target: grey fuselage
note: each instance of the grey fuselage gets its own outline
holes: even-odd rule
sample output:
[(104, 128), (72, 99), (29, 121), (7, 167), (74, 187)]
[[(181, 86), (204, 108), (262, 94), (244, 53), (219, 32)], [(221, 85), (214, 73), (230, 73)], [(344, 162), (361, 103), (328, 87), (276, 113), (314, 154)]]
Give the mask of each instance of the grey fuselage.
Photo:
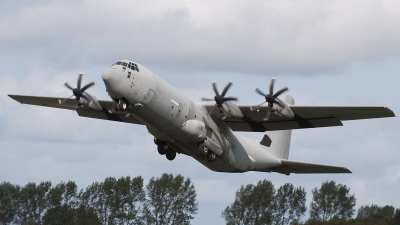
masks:
[[(192, 157), (213, 171), (226, 172), (267, 171), (269, 168), (281, 165), (281, 160), (273, 155), (268, 147), (264, 146), (257, 142), (248, 139), (233, 132), (229, 126), (222, 120), (209, 113), (203, 105), (195, 103), (165, 81), (148, 69), (131, 61), (122, 60), (103, 72), (102, 76), (108, 93), (115, 102), (122, 100), (129, 105), (129, 114), (126, 116), (133, 116), (145, 124), (150, 134), (167, 144), (169, 148), (178, 153), (184, 154)], [(217, 159), (213, 162), (209, 162), (206, 157), (200, 155), (198, 149), (197, 145), (199, 141), (194, 137), (183, 129), (188, 120), (197, 123), (204, 123), (206, 128), (206, 136), (220, 146), (221, 150), (218, 155)]]

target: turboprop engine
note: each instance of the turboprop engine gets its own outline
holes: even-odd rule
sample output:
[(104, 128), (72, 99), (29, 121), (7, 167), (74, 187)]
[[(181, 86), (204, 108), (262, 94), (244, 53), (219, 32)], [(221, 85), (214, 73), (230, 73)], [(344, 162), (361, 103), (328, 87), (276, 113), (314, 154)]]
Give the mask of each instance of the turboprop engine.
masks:
[(273, 104), (273, 111), (276, 115), (281, 116), (288, 118), (293, 118), (294, 116), (294, 114), (290, 107), (290, 105), (285, 102), (278, 99), (276, 100), (279, 100), (279, 104)]
[(275, 77), (272, 77), (270, 83), (269, 93), (265, 94), (258, 88), (255, 89), (256, 92), (264, 97), (265, 97), (265, 101), (262, 103), (254, 107), (249, 108), (253, 111), (255, 108), (258, 112), (259, 110), (261, 105), (268, 103), (267, 112), (266, 116), (263, 120), (268, 120), (270, 117), (272, 111), (275, 115), (282, 117), (292, 118), (295, 116), (288, 103), (279, 99), (278, 96), (285, 92), (289, 90), (286, 86), (274, 94), (274, 87)]
[(75, 100), (78, 104), (79, 107), (86, 107), (93, 110), (98, 111), (102, 111), (102, 107), (97, 100), (96, 97), (92, 96), (85, 92), (85, 91), (96, 83), (92, 82), (91, 82), (83, 87), (81, 87), (81, 83), (83, 75), (81, 72), (78, 76), (77, 84), (77, 88), (73, 88), (66, 81), (64, 85), (74, 93), (71, 97), (64, 99), (59, 99), (59, 103), (61, 104), (67, 101), (72, 97), (75, 96)]
[(196, 143), (204, 140), (206, 136), (206, 128), (204, 123), (200, 121), (196, 120), (187, 120), (182, 126), (182, 130), (188, 138), (190, 142), (191, 141), (196, 142)]

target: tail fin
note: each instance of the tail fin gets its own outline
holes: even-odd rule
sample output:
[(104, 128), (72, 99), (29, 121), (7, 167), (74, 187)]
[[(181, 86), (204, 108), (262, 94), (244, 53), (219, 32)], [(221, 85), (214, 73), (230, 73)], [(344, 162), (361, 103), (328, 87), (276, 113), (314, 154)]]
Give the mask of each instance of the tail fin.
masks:
[[(288, 159), (290, 147), (291, 135), (292, 130), (285, 130), (281, 131), (267, 131), (264, 136), (264, 137), (260, 143), (260, 144), (268, 147), (267, 149), (269, 153), (270, 153), (276, 157), (282, 159)], [(294, 105), (294, 100), (291, 95), (287, 95), (284, 101), (291, 105)]]

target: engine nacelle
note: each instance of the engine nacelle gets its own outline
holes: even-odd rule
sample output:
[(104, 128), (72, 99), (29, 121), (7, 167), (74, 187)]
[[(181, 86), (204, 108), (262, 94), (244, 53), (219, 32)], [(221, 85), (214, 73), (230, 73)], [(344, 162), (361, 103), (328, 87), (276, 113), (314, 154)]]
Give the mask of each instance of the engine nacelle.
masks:
[(288, 118), (293, 118), (294, 116), (294, 114), (290, 107), (290, 105), (285, 102), (281, 101), (280, 100), (280, 105), (278, 104), (274, 104), (274, 113), (279, 116), (282, 116)]
[(101, 106), (97, 100), (95, 96), (92, 96), (86, 93), (84, 93), (84, 94), (87, 99), (83, 98), (80, 98), (78, 102), (78, 104), (83, 105), (83, 106), (91, 109), (97, 111), (102, 111), (102, 107)]
[(196, 142), (196, 143), (204, 140), (206, 136), (206, 128), (204, 123), (200, 121), (194, 120), (187, 120), (182, 126), (182, 130), (188, 138), (191, 141)]

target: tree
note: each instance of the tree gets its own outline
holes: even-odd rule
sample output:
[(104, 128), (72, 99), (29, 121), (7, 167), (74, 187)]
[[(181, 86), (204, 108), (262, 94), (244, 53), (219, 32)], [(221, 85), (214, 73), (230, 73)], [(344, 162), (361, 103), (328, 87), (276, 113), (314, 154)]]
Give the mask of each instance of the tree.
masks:
[(321, 188), (312, 190), (313, 198), (310, 209), (310, 218), (319, 220), (326, 221), (334, 217), (346, 219), (350, 218), (354, 213), (354, 207), (356, 203), (356, 200), (354, 196), (349, 194), (349, 188), (345, 185), (337, 184), (333, 181), (327, 182), (322, 183)]
[(394, 214), (393, 220), (394, 224), (400, 224), (400, 209), (396, 209), (395, 216)]
[(19, 203), (18, 205), (18, 200), (20, 191), (20, 187), (18, 185), (14, 185), (9, 182), (4, 182), (0, 184), (0, 223), (4, 225), (9, 224), (11, 224), (15, 219), (18, 209)]
[(392, 225), (390, 224), (395, 224), (394, 222), (395, 208), (392, 206), (387, 205), (383, 207), (379, 207), (378, 205), (374, 205), (368, 206), (369, 205), (363, 206), (362, 205), (358, 211), (357, 218), (358, 219), (369, 219), (384, 220), (387, 224)]
[(143, 178), (141, 177), (132, 178), (128, 177), (122, 177), (118, 180), (112, 177), (108, 177), (102, 183), (95, 182), (79, 194), (82, 205), (87, 208), (91, 208), (95, 209), (96, 213), (103, 224), (138, 224), (142, 223), (142, 215), (141, 217), (142, 206), (145, 200), (145, 193), (143, 187)]
[(243, 186), (236, 192), (235, 201), (222, 212), (222, 216), (225, 220), (227, 224), (232, 225), (253, 224), (257, 225), (262, 224), (271, 224), (273, 220), (273, 212), (275, 209), (275, 199), (274, 201), (275, 190), (274, 185), (270, 181), (265, 180), (257, 182), (257, 185), (248, 184), (246, 187)]
[(66, 204), (62, 204), (64, 205), (59, 206), (49, 209), (43, 217), (43, 225), (63, 225), (67, 224), (76, 225), (100, 225), (102, 224), (96, 214), (93, 208), (86, 208), (82, 205), (78, 208), (73, 208)]
[(194, 214), (196, 214), (198, 204), (195, 199), (197, 195), (194, 187), (189, 178), (185, 179), (180, 174), (175, 177), (171, 174), (164, 174), (159, 178), (151, 178), (147, 186), (146, 187), (148, 199), (145, 205), (144, 214), (146, 224), (158, 224), (162, 225), (175, 224), (189, 224), (189, 220), (194, 219)]
[(21, 189), (19, 199), (19, 204), (18, 217), (17, 222), (21, 224), (41, 224), (42, 217), (49, 206), (48, 199), (48, 195), (52, 185), (50, 181), (46, 182), (41, 182), (38, 186), (33, 182), (28, 183)]
[(305, 189), (300, 187), (295, 189), (292, 184), (286, 183), (278, 189), (276, 195), (275, 199), (276, 205), (276, 209), (274, 219), (275, 217), (275, 224), (280, 225), (290, 224), (294, 222), (299, 222), (301, 218), (305, 213), (307, 208), (305, 204), (306, 204), (306, 194)]
[(69, 181), (67, 182), (62, 182), (53, 187), (48, 191), (47, 200), (48, 208), (42, 219), (44, 224), (60, 225), (65, 224), (74, 224), (75, 218), (75, 210), (77, 207), (79, 200), (78, 201), (77, 186), (74, 181)]

